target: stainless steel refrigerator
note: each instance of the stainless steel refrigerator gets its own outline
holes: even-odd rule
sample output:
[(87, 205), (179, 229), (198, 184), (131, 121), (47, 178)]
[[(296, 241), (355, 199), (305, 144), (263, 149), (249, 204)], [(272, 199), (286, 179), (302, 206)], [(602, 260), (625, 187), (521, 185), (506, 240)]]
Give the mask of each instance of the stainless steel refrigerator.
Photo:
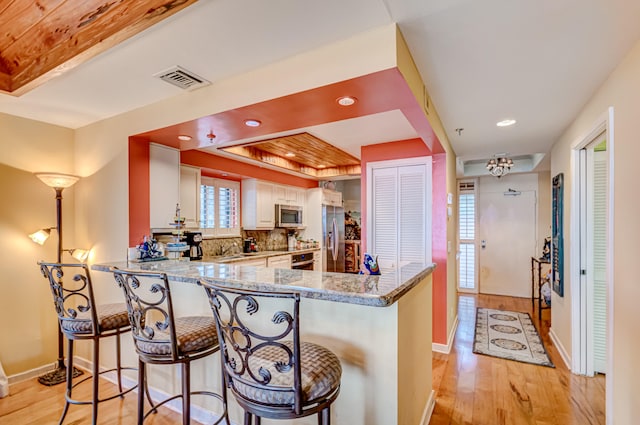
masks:
[(322, 254), (324, 259), (323, 264), (323, 271), (330, 272), (345, 272), (345, 241), (344, 208), (336, 206), (322, 205), (323, 231), (323, 235)]

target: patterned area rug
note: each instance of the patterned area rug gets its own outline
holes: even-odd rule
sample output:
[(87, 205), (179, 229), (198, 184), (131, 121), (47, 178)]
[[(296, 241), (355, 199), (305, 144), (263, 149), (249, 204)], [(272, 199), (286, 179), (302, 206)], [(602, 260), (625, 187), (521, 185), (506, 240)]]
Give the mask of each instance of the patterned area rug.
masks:
[(529, 314), (511, 311), (477, 308), (473, 353), (482, 354), (539, 365), (554, 367), (549, 357)]

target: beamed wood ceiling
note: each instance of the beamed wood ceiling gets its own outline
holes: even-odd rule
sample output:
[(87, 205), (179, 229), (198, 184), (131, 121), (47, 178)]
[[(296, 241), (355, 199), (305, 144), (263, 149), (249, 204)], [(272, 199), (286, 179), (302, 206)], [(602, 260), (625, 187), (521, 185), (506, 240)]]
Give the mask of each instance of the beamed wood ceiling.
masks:
[(198, 0), (0, 0), (0, 91), (15, 95), (21, 95), (54, 77), (82, 63), (192, 4)]

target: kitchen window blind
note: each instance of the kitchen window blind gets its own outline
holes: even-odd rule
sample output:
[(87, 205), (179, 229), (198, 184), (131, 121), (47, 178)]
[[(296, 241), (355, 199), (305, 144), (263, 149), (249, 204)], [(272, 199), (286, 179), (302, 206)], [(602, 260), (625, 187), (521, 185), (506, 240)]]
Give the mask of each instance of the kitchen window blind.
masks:
[(240, 236), (240, 227), (239, 220), (240, 212), (239, 205), (240, 187), (238, 182), (203, 177), (201, 186), (200, 197), (200, 215), (201, 227), (203, 234), (217, 236)]

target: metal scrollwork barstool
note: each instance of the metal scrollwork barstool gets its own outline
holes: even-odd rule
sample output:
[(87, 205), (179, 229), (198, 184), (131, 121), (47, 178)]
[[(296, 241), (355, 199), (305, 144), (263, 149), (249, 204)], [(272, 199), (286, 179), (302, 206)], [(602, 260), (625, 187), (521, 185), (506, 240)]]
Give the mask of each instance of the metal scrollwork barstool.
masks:
[(213, 316), (203, 316), (175, 317), (170, 285), (166, 273), (130, 271), (113, 268), (114, 278), (124, 293), (135, 346), (139, 358), (138, 373), (138, 382), (146, 382), (146, 364), (170, 365), (181, 364), (181, 393), (168, 398), (152, 407), (148, 412), (144, 413), (144, 397), (138, 393), (138, 425), (142, 424), (147, 416), (160, 406), (176, 398), (182, 398), (182, 425), (189, 425), (191, 414), (191, 396), (196, 394), (215, 397), (221, 402), (223, 411), (214, 424), (219, 424), (224, 420), (229, 424), (227, 417), (227, 403), (225, 387), (223, 381), (221, 395), (208, 391), (190, 391), (190, 362), (210, 355), (220, 350)]
[(228, 386), (245, 412), (244, 425), (260, 424), (261, 418), (278, 419), (292, 419), (317, 414), (319, 425), (330, 425), (330, 406), (339, 394), (342, 369), (339, 359), (334, 353), (322, 346), (300, 340), (299, 321), (300, 294), (295, 292), (260, 292), (231, 288), (204, 279), (199, 282), (205, 289), (213, 311), (220, 341), (223, 363), (223, 372)]
[[(121, 370), (137, 370), (134, 368), (121, 366), (121, 352), (120, 335), (131, 330), (125, 303), (96, 305), (90, 273), (86, 264), (72, 263), (68, 264), (40, 262), (38, 264), (43, 275), (49, 281), (60, 328), (68, 343), (68, 351), (67, 355), (65, 405), (58, 424), (62, 424), (71, 404), (78, 405), (92, 404), (92, 424), (97, 424), (98, 404), (122, 396), (138, 387), (136, 386), (123, 390)], [(92, 374), (73, 384), (73, 368), (74, 344), (76, 340), (93, 340)], [(100, 349), (100, 339), (116, 336), (116, 368), (100, 371)], [(118, 393), (103, 399), (99, 399), (99, 375), (113, 371), (117, 373)], [(74, 387), (92, 378), (92, 400), (75, 400), (72, 394)]]

